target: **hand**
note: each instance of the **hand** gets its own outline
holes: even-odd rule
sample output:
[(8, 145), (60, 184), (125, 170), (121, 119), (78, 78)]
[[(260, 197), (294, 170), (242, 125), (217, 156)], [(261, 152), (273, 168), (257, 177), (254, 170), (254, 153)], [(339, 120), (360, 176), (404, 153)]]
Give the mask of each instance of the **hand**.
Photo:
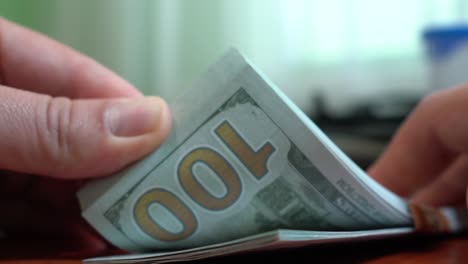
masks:
[(465, 204), (468, 180), (468, 84), (461, 86), (439, 91), (425, 98), (403, 124), (384, 153), (369, 170), (369, 174), (382, 184), (402, 196), (406, 197), (415, 203), (437, 206)]
[[(155, 97), (144, 97), (128, 83), (89, 58), (43, 36), (0, 18), (0, 227), (0, 231), (5, 231), (8, 238), (23, 236), (33, 240), (39, 237), (66, 239), (56, 248), (61, 249), (67, 248), (67, 243), (74, 244), (67, 249), (82, 247), (89, 255), (98, 254), (109, 246), (88, 227), (80, 216), (80, 212), (76, 199), (76, 190), (82, 184), (83, 179), (109, 175), (126, 166), (158, 147), (169, 133), (171, 126), (170, 110), (162, 99)], [(18, 253), (23, 257), (27, 256), (28, 250), (37, 252), (21, 243)], [(8, 254), (12, 244), (8, 242), (1, 252)], [(45, 243), (39, 240), (38, 246)], [(49, 250), (55, 247), (48, 245)]]

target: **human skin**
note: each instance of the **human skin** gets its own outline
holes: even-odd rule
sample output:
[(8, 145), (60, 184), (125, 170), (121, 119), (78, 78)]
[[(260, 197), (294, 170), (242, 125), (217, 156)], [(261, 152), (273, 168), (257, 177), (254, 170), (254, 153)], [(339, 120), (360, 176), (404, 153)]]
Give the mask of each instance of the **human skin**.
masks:
[[(145, 97), (135, 88), (117, 75), (91, 59), (53, 40), (0, 17), (0, 228), (8, 237), (37, 238), (62, 237), (61, 245), (54, 245), (58, 250), (69, 242), (79, 246), (76, 250), (82, 249), (85, 255), (95, 255), (106, 251), (110, 246), (89, 227), (81, 217), (75, 191), (86, 181), (98, 177), (105, 177), (123, 168), (157, 148), (171, 131), (171, 113), (164, 100), (158, 97)], [(29, 248), (21, 248), (21, 257), (27, 257)]]
[(468, 83), (460, 86), (445, 89), (432, 93), (423, 99), (403, 123), (397, 132), (386, 150), (376, 162), (372, 165), (368, 171), (371, 176), (383, 185), (414, 203), (437, 206), (450, 205), (466, 205), (468, 177)]

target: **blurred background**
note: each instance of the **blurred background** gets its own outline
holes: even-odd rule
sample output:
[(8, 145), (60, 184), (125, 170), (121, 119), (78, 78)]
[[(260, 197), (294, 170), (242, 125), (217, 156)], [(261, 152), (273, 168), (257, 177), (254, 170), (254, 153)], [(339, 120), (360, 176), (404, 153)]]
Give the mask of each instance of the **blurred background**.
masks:
[(363, 0), (199, 0), (195, 1), (169, 0), (79, 0), (1, 0), (0, 15), (18, 23), (43, 33), (92, 57), (122, 76), (146, 94), (160, 95), (170, 100), (188, 86), (229, 47), (236, 47), (255, 64), (332, 138), (359, 165), (365, 168), (379, 155), (400, 123), (420, 99), (432, 91), (455, 85), (468, 80), (464, 73), (468, 67), (468, 30), (465, 25), (468, 19), (468, 0), (389, 0), (385, 1)]

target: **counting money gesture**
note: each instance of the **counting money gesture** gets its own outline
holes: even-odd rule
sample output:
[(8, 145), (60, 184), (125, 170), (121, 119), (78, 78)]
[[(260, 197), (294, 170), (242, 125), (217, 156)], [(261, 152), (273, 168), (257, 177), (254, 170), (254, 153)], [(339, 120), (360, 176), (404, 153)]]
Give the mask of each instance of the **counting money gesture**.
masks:
[[(40, 238), (54, 236), (62, 237), (85, 250), (87, 254), (94, 255), (107, 248), (107, 244), (91, 231), (81, 219), (75, 193), (84, 179), (109, 175), (133, 162), (159, 146), (169, 133), (171, 126), (170, 110), (162, 99), (155, 97), (144, 97), (131, 85), (94, 61), (56, 42), (4, 19), (0, 19), (0, 209), (2, 213), (0, 221), (0, 230), (8, 237)], [(17, 251), (23, 257), (32, 249), (23, 247)], [(48, 248), (60, 249), (67, 246), (62, 244), (55, 247), (49, 244)]]
[(424, 99), (402, 125), (386, 151), (369, 171), (372, 176), (384, 185), (401, 195), (409, 198), (413, 203), (426, 204), (435, 206), (452, 205), (464, 205), (468, 197), (466, 196), (468, 183), (467, 173), (468, 169), (468, 125), (466, 116), (468, 112), (466, 101), (468, 97), (468, 84), (437, 91)]

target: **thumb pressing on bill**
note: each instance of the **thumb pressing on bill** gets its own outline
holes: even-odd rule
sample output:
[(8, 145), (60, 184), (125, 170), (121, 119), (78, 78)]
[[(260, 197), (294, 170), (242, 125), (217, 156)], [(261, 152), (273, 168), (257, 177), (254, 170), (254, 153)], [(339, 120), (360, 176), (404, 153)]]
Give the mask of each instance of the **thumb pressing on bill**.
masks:
[(126, 166), (157, 148), (169, 134), (171, 127), (171, 115), (167, 104), (161, 99), (157, 97), (145, 97), (120, 99), (94, 99), (72, 100), (62, 97), (52, 97), (40, 94), (15, 89), (0, 85), (0, 124), (8, 124), (0, 126), (0, 138), (2, 138), (0, 150), (0, 168), (20, 172), (51, 176), (58, 178), (70, 179), (85, 178), (110, 174)]

